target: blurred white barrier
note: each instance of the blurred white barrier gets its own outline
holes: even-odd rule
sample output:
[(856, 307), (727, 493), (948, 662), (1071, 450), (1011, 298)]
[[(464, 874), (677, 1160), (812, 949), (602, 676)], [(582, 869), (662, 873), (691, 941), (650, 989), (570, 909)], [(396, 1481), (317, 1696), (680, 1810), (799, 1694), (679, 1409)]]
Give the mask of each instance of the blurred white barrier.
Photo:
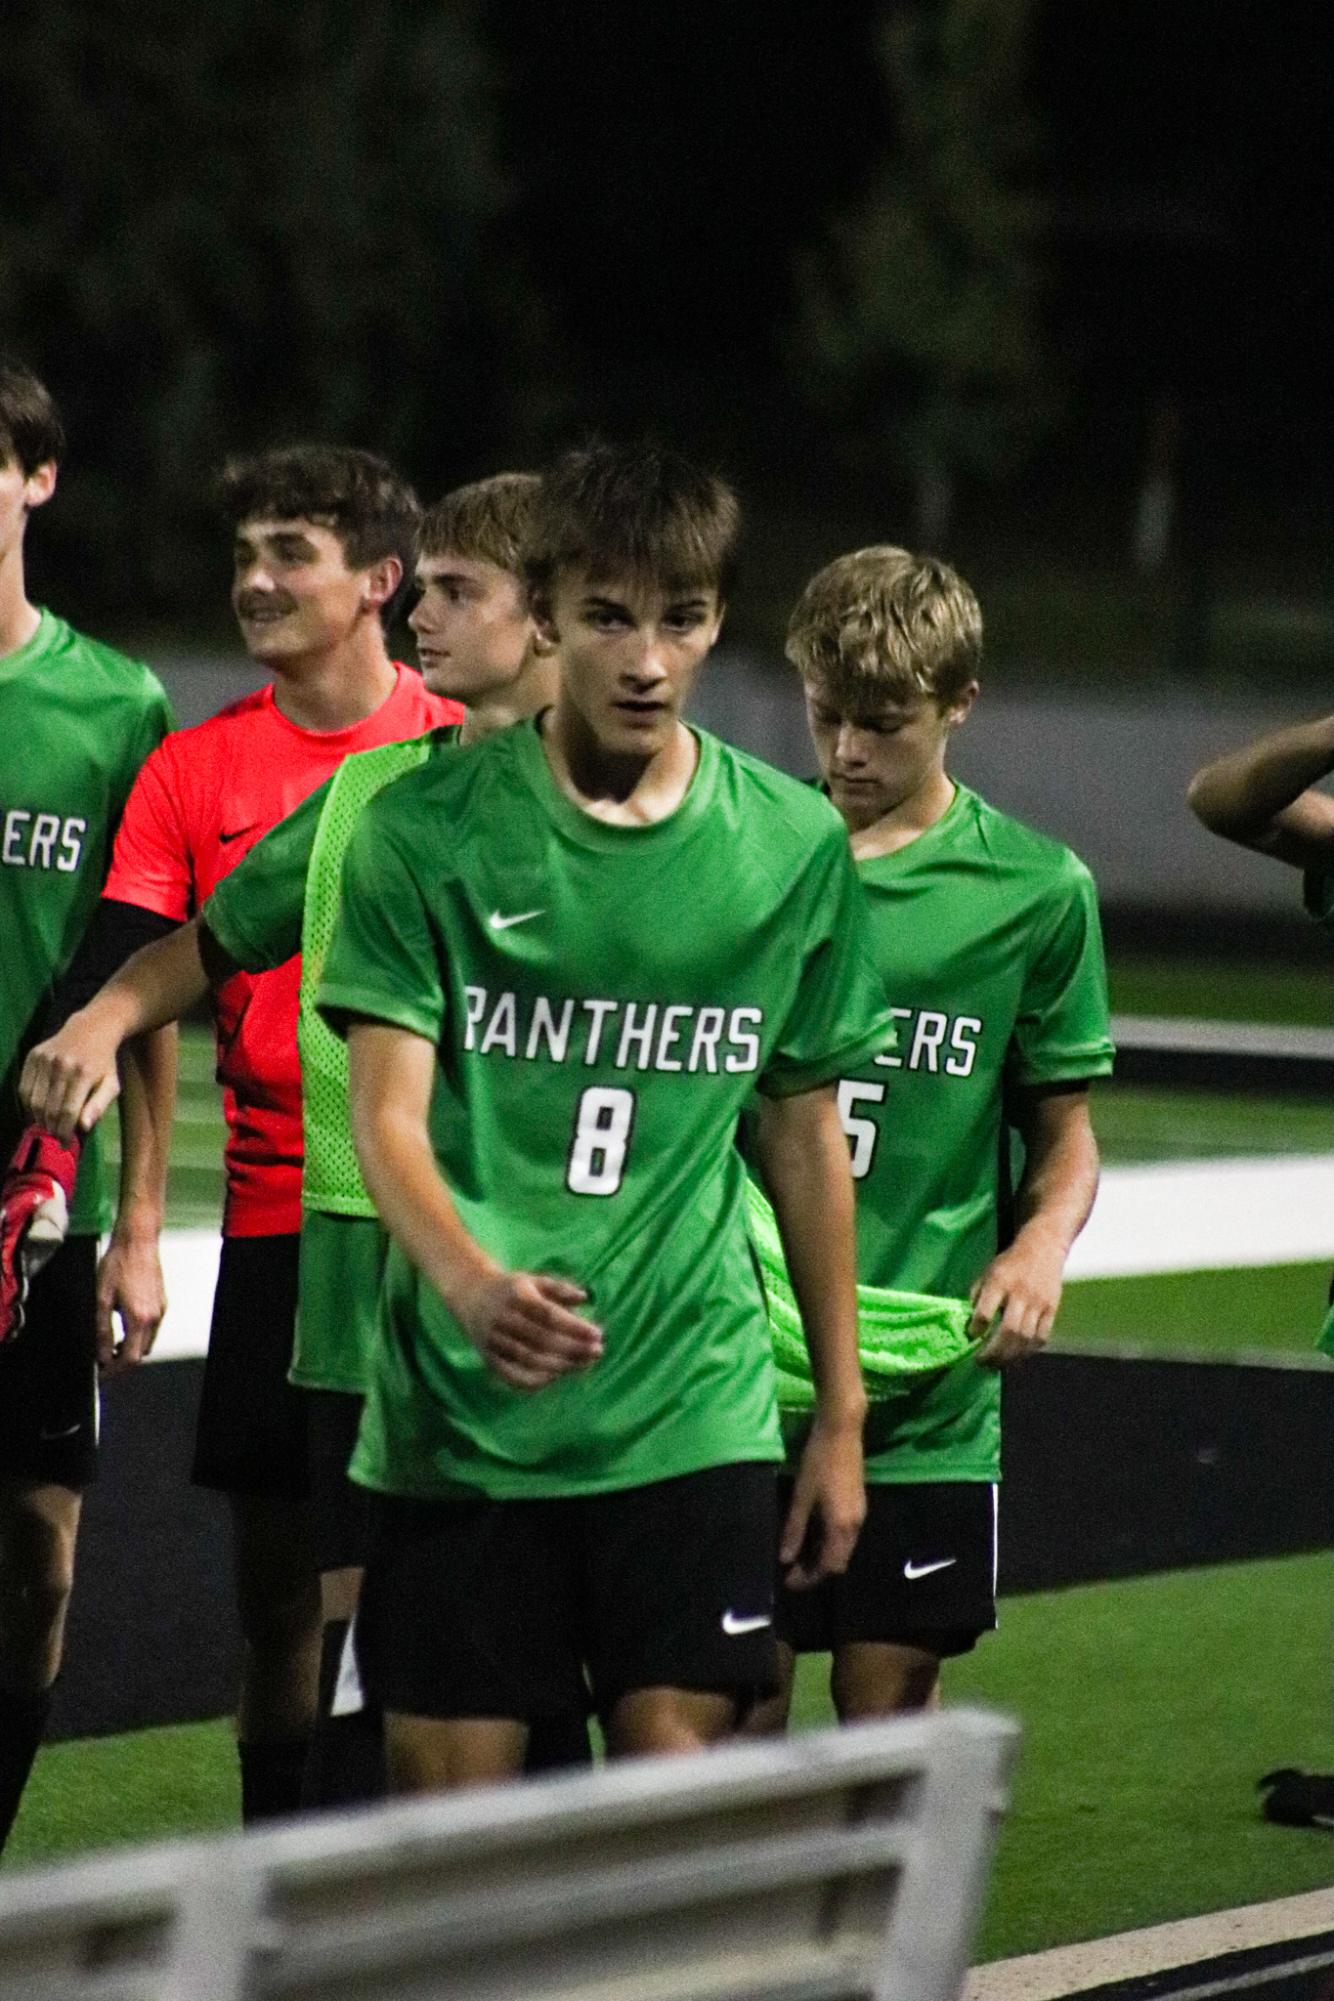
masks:
[(953, 2001), (963, 1983), (1018, 1728), (1000, 1717), (965, 1710), (724, 1748), (697, 1758), (653, 1761), (302, 1822), (275, 1830), (135, 1851), (55, 1870), (19, 1874), (0, 1885), (0, 2001), (430, 2001), (768, 2001)]
[[(1281, 1264), (1334, 1258), (1334, 1154), (1281, 1156), (1266, 1155), (1105, 1168), (1093, 1217), (1072, 1251), (1067, 1274), (1069, 1280)], [(199, 1356), (205, 1352), (218, 1259), (218, 1237), (210, 1231), (167, 1232), (162, 1243), (170, 1310), (153, 1353), (157, 1361)]]

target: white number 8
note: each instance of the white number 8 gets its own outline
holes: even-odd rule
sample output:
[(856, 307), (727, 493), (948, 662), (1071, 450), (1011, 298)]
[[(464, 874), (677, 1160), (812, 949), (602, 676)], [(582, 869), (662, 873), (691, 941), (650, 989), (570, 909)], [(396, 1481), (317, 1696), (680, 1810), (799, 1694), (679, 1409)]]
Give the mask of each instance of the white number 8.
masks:
[(608, 1197), (618, 1191), (621, 1184), (635, 1112), (635, 1093), (625, 1088), (589, 1087), (579, 1097), (565, 1183), (574, 1194)]

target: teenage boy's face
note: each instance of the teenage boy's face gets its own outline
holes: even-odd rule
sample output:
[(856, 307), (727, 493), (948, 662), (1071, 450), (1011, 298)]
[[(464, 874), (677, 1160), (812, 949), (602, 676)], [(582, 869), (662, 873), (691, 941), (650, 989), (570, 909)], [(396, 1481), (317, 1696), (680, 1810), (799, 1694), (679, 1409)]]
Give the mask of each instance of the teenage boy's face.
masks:
[(45, 463), (29, 473), (24, 472), (16, 457), (0, 446), (0, 563), (21, 547), (29, 511), (49, 499), (55, 487), (56, 469), (54, 462)]
[(853, 832), (867, 827), (914, 796), (943, 767), (949, 735), (968, 712), (977, 688), (972, 684), (952, 707), (942, 707), (932, 696), (919, 696), (910, 701), (890, 700), (853, 709), (816, 683), (805, 684), (807, 719), (822, 774), (833, 802)]
[(349, 569), (339, 537), (329, 528), (302, 518), (249, 520), (239, 525), (234, 538), (231, 601), (247, 651), (258, 664), (277, 667), (331, 651), (349, 637), (360, 619), (379, 610), (397, 583), (398, 563), (392, 557), (370, 569)]
[(408, 621), (416, 637), (419, 663), (428, 690), (469, 703), (511, 684), (523, 670), (534, 633), (522, 586), (512, 573), (488, 561), (447, 554), (422, 555), (416, 563), (415, 580), (419, 596)]
[(558, 649), (561, 701), (576, 711), (603, 751), (612, 754), (649, 758), (665, 748), (672, 739), (697, 676), (718, 635), (723, 614), (716, 587), (667, 588), (649, 580), (598, 577), (577, 569), (560, 572), (539, 627)]

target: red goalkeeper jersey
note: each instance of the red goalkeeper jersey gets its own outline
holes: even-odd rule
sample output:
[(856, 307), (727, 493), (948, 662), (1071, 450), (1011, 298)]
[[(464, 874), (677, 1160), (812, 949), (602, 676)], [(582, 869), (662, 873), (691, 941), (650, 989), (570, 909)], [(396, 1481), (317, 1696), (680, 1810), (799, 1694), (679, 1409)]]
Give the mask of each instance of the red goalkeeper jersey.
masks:
[[(459, 704), (428, 693), (417, 673), (400, 665), (394, 690), (371, 715), (343, 731), (319, 732), (299, 727), (280, 713), (271, 686), (241, 698), (204, 724), (169, 735), (146, 761), (128, 798), (103, 895), (184, 923), (254, 844), (332, 774), (346, 756), (463, 719)], [(300, 960), (296, 955), (283, 966), (257, 975), (238, 973), (213, 995), (219, 1071), (227, 1123), (225, 1235), (250, 1236), (299, 1231), (302, 1142), (300, 1071), (296, 1035)]]

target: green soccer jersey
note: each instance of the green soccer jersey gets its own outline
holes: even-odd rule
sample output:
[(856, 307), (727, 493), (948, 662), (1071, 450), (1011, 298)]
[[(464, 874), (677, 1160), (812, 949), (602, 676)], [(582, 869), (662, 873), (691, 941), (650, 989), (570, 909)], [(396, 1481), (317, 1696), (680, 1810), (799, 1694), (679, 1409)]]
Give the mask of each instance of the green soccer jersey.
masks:
[[(43, 1010), (97, 909), (116, 825), (140, 765), (173, 724), (164, 689), (146, 667), (76, 632), (64, 621), (43, 610), (37, 631), (24, 646), (0, 658), (0, 930), (4, 943), (4, 979), (0, 989), (0, 1148), (7, 1159), (24, 1121), (16, 1088), (24, 1057), (38, 1036)], [(103, 1185), (100, 1128), (86, 1142), (70, 1223), (73, 1232), (94, 1234), (111, 1220)]]
[[(889, 994), (898, 1037), (895, 1049), (843, 1074), (838, 1094), (857, 1184), (858, 1280), (870, 1285), (962, 1299), (1010, 1233), (1010, 1138), (1004, 1110), (1013, 1089), (1092, 1079), (1111, 1069), (1108, 1002), (1095, 890), (1087, 869), (1066, 847), (1020, 824), (960, 785), (945, 815), (905, 848), (858, 865), (869, 907), (875, 958)], [(879, 1482), (994, 1480), (1000, 1475), (1000, 1377), (969, 1355), (873, 1404), (867, 1426), (867, 1479)]]
[(585, 1288), (606, 1347), (593, 1368), (523, 1396), (489, 1372), (433, 1290), (396, 1247), (390, 1252), (373, 1373), (353, 1474), (367, 1485), (403, 1495), (566, 1496), (629, 1487), (724, 1463), (777, 1459), (780, 1449), (767, 1322), (744, 1226), (742, 1165), (733, 1143), (739, 1110), (754, 1087), (778, 1096), (814, 1088), (868, 1062), (890, 1031), (881, 987), (866, 949), (864, 907), (839, 819), (818, 795), (701, 732), (697, 770), (678, 810), (650, 827), (610, 827), (579, 810), (554, 783), (537, 729), (526, 723), (407, 775), (367, 807), (347, 855), (341, 917), (318, 1002), (336, 1026), (355, 1016), (389, 1022), (431, 1041), (438, 1054), (430, 1122), (436, 1156), (466, 1228), (504, 1266), (570, 1277)]
[[(215, 889), (202, 911), (202, 921), (232, 961), (250, 973), (272, 969), (302, 954), (298, 1023), (304, 1128), (302, 1270), (291, 1378), (305, 1387), (364, 1392), (375, 1325), (382, 1245), (367, 1251), (364, 1230), (309, 1229), (315, 1215), (362, 1221), (378, 1237), (379, 1226), (357, 1164), (349, 1122), (346, 1047), (318, 1015), (313, 1002), (335, 925), (345, 853), (361, 812), (376, 792), (428, 758), (453, 747), (461, 731), (451, 724), (402, 743), (386, 744), (348, 758), (336, 773), (263, 838)], [(377, 1284), (365, 1292), (355, 1282), (374, 1268)], [(317, 1255), (329, 1265), (316, 1282)]]

